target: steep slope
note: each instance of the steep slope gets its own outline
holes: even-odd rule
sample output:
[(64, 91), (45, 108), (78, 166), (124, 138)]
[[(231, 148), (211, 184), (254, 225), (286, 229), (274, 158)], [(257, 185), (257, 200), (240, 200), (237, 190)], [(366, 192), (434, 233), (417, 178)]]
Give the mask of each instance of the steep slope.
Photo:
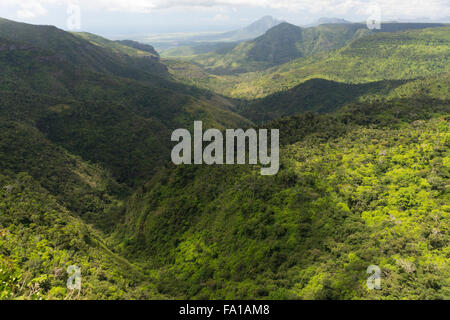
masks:
[(450, 48), (449, 27), (444, 27), (396, 32), (383, 32), (360, 38), (340, 49), (334, 51), (318, 53), (306, 58), (301, 58), (261, 72), (253, 72), (230, 76), (220, 76), (195, 72), (195, 67), (189, 67), (185, 61), (185, 67), (169, 71), (179, 80), (212, 90), (228, 96), (250, 99), (261, 98), (274, 93), (288, 90), (310, 79), (319, 78), (348, 83), (363, 83), (386, 80), (414, 79), (448, 71), (450, 67), (448, 57)]
[[(170, 152), (166, 142), (170, 141), (170, 131), (176, 128), (191, 126), (194, 119), (204, 120), (206, 126), (222, 127), (227, 126), (248, 126), (250, 122), (231, 111), (233, 104), (227, 100), (205, 91), (183, 85), (160, 77), (149, 71), (135, 71), (137, 66), (134, 62), (122, 64), (123, 75), (129, 74), (129, 78), (119, 77), (108, 71), (93, 70), (87, 59), (75, 60), (69, 59), (79, 47), (89, 48), (94, 47), (98, 54), (106, 51), (105, 62), (110, 56), (119, 59), (116, 66), (120, 64), (121, 54), (108, 47), (112, 43), (105, 39), (100, 46), (98, 36), (95, 44), (80, 37), (48, 27), (50, 31), (42, 31), (38, 25), (35, 33), (42, 32), (42, 43), (35, 37), (30, 43), (7, 40), (0, 38), (0, 64), (2, 71), (0, 78), (1, 109), (5, 118), (17, 121), (25, 121), (33, 123), (53, 141), (87, 160), (96, 162), (111, 170), (115, 178), (132, 185), (141, 179), (145, 180), (155, 172), (158, 166), (168, 160)], [(22, 27), (32, 33), (34, 26), (12, 23), (22, 31)], [(75, 39), (76, 47), (64, 47), (65, 39)], [(55, 44), (49, 49), (41, 49), (53, 40)], [(19, 39), (22, 32), (17, 32), (14, 37)], [(4, 35), (2, 30), (0, 26), (0, 37)], [(103, 55), (98, 55), (99, 60), (103, 60)], [(129, 59), (137, 59), (127, 54)], [(24, 36), (23, 41), (28, 39)]]
[(119, 54), (132, 56), (137, 57), (150, 57), (155, 61), (159, 61), (159, 55), (152, 46), (129, 40), (117, 41), (112, 41), (94, 34), (89, 33), (85, 32), (77, 32), (73, 34), (90, 42), (95, 45), (106, 48), (114, 52)]
[[(164, 298), (151, 283), (147, 274), (115, 253), (102, 232), (111, 232), (122, 217), (124, 210), (124, 200), (130, 192), (129, 186), (118, 183), (115, 178), (120, 177), (120, 171), (136, 164), (123, 162), (114, 171), (114, 164), (104, 159), (93, 159), (91, 155), (106, 154), (116, 143), (120, 146), (136, 146), (134, 132), (140, 129), (147, 141), (141, 142), (143, 148), (155, 151), (160, 142), (148, 141), (168, 130), (161, 120), (146, 119), (130, 109), (137, 109), (137, 102), (132, 106), (110, 103), (107, 88), (111, 90), (139, 84), (147, 90), (147, 97), (163, 97), (173, 92), (152, 86), (147, 81), (142, 83), (113, 75), (115, 69), (104, 70), (90, 64), (97, 53), (99, 61), (106, 61), (111, 57), (120, 64), (120, 56), (103, 48), (92, 50), (88, 42), (51, 27), (37, 27), (1, 21), (0, 54), (0, 169), (0, 299), (113, 299)], [(58, 139), (65, 138), (78, 146), (70, 151), (66, 149), (37, 128), (48, 129), (46, 119), (52, 116), (52, 125), (59, 125), (65, 112), (85, 118), (86, 127), (80, 127), (72, 122), (64, 125), (77, 128), (69, 134), (69, 129), (61, 130)], [(66, 282), (69, 276), (67, 269), (72, 264), (81, 268), (82, 288), (80, 292), (67, 289)], [(83, 148), (92, 148), (92, 154), (83, 158), (74, 154), (82, 154)], [(115, 157), (124, 159), (124, 151), (117, 147)], [(85, 162), (86, 159), (97, 160), (105, 166)], [(76, 58), (76, 48), (88, 50)], [(114, 133), (123, 139), (109, 140)], [(135, 65), (131, 64), (127, 72), (131, 75)], [(21, 41), (3, 39), (5, 35)], [(95, 123), (97, 127), (93, 129), (88, 126)], [(114, 125), (121, 129), (114, 132)], [(129, 67), (125, 62), (122, 70)], [(149, 162), (156, 157), (152, 154)]]
[[(2, 20), (0, 26), (0, 181), (0, 299), (141, 299), (164, 298), (153, 284), (152, 277), (156, 272), (147, 268), (143, 270), (115, 253), (117, 249), (108, 242), (106, 234), (112, 232), (123, 218), (125, 201), (133, 187), (152, 176), (167, 161), (170, 154), (169, 143), (172, 128), (192, 125), (193, 120), (203, 119), (206, 126), (247, 126), (250, 122), (231, 111), (232, 102), (208, 92), (173, 82), (167, 74), (160, 76), (154, 69), (139, 67), (140, 63), (149, 64), (151, 59), (140, 59), (141, 51), (94, 35), (66, 33), (53, 27), (28, 25)], [(66, 289), (67, 269), (71, 265), (80, 266), (83, 286), (80, 292)]]
[(29, 175), (52, 195), (63, 206), (73, 213), (98, 226), (105, 230), (110, 229), (118, 219), (117, 215), (123, 208), (121, 202), (128, 191), (126, 187), (116, 182), (108, 171), (100, 167), (84, 162), (80, 157), (76, 157), (47, 139), (39, 130), (28, 124), (11, 121), (0, 120), (1, 135), (0, 146), (0, 165), (3, 175), (13, 176), (25, 172)]
[[(319, 115), (308, 112), (267, 123), (263, 127), (279, 129), (282, 143), (280, 172), (274, 177), (260, 177), (258, 166), (192, 166), (170, 167), (160, 173), (133, 196), (127, 207), (126, 219), (116, 238), (130, 259), (162, 270), (157, 286), (165, 294), (201, 299), (449, 299), (449, 283), (445, 280), (449, 275), (445, 245), (448, 240), (448, 187), (445, 182), (450, 178), (448, 148), (450, 101), (449, 73), (412, 81), (396, 81), (377, 84), (373, 87), (358, 86), (346, 88), (362, 94), (366, 100), (343, 107), (336, 112)], [(369, 265), (378, 265), (383, 273), (381, 290), (367, 290), (365, 283)], [(343, 88), (347, 85), (314, 79), (308, 84)], [(279, 104), (284, 105), (282, 93)]]
[[(146, 261), (150, 268), (161, 267), (162, 271), (158, 286), (166, 295), (182, 294), (184, 298), (214, 299), (449, 299), (447, 278), (449, 274), (445, 244), (448, 240), (448, 189), (444, 182), (449, 179), (448, 121), (444, 119), (450, 112), (449, 100), (425, 99), (398, 99), (388, 102), (379, 101), (348, 106), (337, 113), (325, 115), (304, 114), (272, 123), (264, 127), (280, 128), (283, 146), (280, 172), (274, 177), (260, 176), (258, 166), (188, 166), (172, 168), (162, 172), (134, 195), (127, 209), (127, 218), (118, 237), (131, 260)], [(383, 273), (381, 290), (366, 290), (367, 267), (378, 264)]]
[[(147, 281), (144, 272), (113, 252), (105, 245), (104, 236), (86, 224), (63, 206), (51, 195), (26, 173), (7, 176), (2, 172), (0, 176), (0, 280), (0, 299), (145, 299), (164, 298), (152, 283)], [(68, 289), (66, 284), (71, 272), (68, 267), (73, 265), (80, 267), (82, 286), (81, 291)]]
[[(446, 27), (391, 33), (381, 33), (357, 40), (342, 49), (325, 56), (313, 57), (308, 61), (297, 60), (279, 67), (252, 83), (246, 83), (245, 92), (249, 91), (248, 85), (261, 92), (275, 92), (312, 78), (323, 78), (338, 81), (357, 83), (393, 79), (409, 79), (420, 76), (427, 76), (437, 72), (444, 72), (449, 70), (450, 34), (450, 27)], [(277, 81), (272, 80), (276, 77)]]
[[(75, 65), (97, 72), (101, 72), (141, 80), (146, 80), (154, 83), (158, 77), (165, 78), (168, 76), (165, 67), (157, 61), (143, 57), (132, 57), (119, 50), (114, 51), (81, 38), (75, 34), (69, 33), (52, 26), (39, 26), (16, 22), (4, 19), (0, 19), (0, 37), (4, 39), (30, 45), (37, 48), (48, 51), (52, 51), (59, 59), (63, 59)], [(107, 40), (100, 37), (94, 37), (97, 39)], [(87, 33), (83, 35), (87, 38)]]
[[(135, 57), (141, 53), (137, 50), (93, 35), (73, 35), (52, 27), (28, 25), (2, 20), (0, 26), (0, 180), (0, 299), (141, 299), (164, 298), (153, 285), (151, 278), (152, 270), (142, 270), (115, 253), (117, 249), (109, 243), (104, 233), (111, 233), (123, 218), (125, 200), (135, 184), (149, 179), (167, 160), (171, 152), (168, 145), (172, 128), (191, 125), (194, 119), (204, 119), (207, 126), (242, 125), (250, 123), (231, 111), (232, 104), (227, 100), (207, 92), (172, 82), (168, 76), (159, 77), (152, 68), (138, 68), (140, 63), (146, 64), (151, 61)], [(80, 292), (66, 289), (66, 282), (69, 275), (66, 270), (71, 264), (81, 267), (82, 288)]]

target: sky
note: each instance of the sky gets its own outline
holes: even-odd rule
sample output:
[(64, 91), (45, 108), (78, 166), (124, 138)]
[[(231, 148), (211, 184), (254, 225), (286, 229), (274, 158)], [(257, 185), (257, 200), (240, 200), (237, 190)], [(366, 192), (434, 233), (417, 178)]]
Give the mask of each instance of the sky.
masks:
[(215, 32), (228, 31), (245, 26), (266, 15), (298, 25), (307, 25), (322, 17), (333, 17), (342, 18), (352, 21), (366, 21), (377, 9), (383, 21), (417, 21), (450, 22), (450, 0), (258, 0), (0, 0), (0, 17), (35, 24), (52, 24), (65, 30), (86, 31), (112, 37), (121, 35), (196, 32)]

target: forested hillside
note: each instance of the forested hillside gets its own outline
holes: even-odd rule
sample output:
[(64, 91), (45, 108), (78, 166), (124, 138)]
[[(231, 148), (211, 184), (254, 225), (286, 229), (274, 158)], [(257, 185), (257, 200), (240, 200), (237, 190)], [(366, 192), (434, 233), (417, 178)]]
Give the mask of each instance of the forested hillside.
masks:
[[(207, 91), (174, 82), (158, 59), (142, 50), (89, 34), (71, 34), (50, 26), (34, 26), (1, 19), (0, 24), (0, 165), (0, 208), (0, 298), (51, 299), (148, 299), (161, 297), (148, 274), (149, 270), (144, 271), (115, 253), (108, 236), (123, 218), (127, 198), (139, 184), (151, 177), (169, 159), (170, 147), (166, 142), (173, 128), (192, 125), (193, 120), (203, 119), (206, 126), (222, 128), (226, 126), (248, 126), (251, 122), (231, 111), (233, 102)], [(83, 289), (80, 293), (66, 289), (67, 269), (71, 264), (81, 266), (83, 277)]]
[[(164, 171), (134, 195), (128, 208), (123, 232), (117, 234), (128, 256), (152, 268), (162, 268), (158, 287), (163, 293), (201, 299), (442, 299), (449, 296), (448, 232), (449, 126), (448, 121), (449, 101), (426, 99), (417, 101), (405, 100), (352, 105), (335, 114), (320, 116), (308, 113), (273, 123), (273, 127), (280, 128), (283, 143), (281, 171), (274, 177), (260, 177), (257, 168), (248, 166), (210, 167), (187, 166)], [(378, 265), (383, 271), (383, 288), (372, 292), (365, 287), (366, 270), (369, 265)]]
[[(240, 44), (224, 45), (219, 51), (186, 59), (162, 59), (152, 46), (130, 41), (114, 41), (89, 33), (71, 33), (49, 26), (37, 26), (0, 19), (0, 299), (450, 299), (449, 229), (450, 129), (450, 49), (449, 26), (421, 24), (388, 24), (383, 32), (372, 32), (358, 24), (323, 25), (313, 28), (299, 28), (282, 22), (260, 37)], [(281, 166), (276, 176), (260, 176), (258, 165), (211, 166), (195, 165), (174, 166), (170, 161), (172, 130), (180, 128), (192, 129), (195, 120), (202, 120), (205, 128), (227, 129), (257, 127), (280, 130)], [(372, 264), (382, 268), (382, 290), (367, 290), (367, 269)], [(70, 265), (81, 267), (83, 285), (80, 291), (66, 288)]]
[[(249, 125), (249, 121), (232, 112), (233, 103), (219, 96), (174, 82), (170, 79), (165, 67), (154, 59), (143, 58), (125, 54), (120, 44), (98, 37), (89, 36), (89, 41), (49, 26), (51, 31), (42, 31), (40, 27), (4, 22), (9, 28), (27, 31), (21, 39), (22, 33), (3, 32), (0, 24), (1, 49), (0, 54), (2, 103), (0, 109), (4, 110), (2, 117), (17, 121), (31, 121), (52, 141), (87, 160), (99, 163), (108, 168), (119, 181), (132, 185), (136, 180), (150, 178), (157, 166), (168, 160), (170, 146), (162, 143), (174, 128), (192, 125), (193, 119), (203, 119), (208, 126), (216, 127)], [(161, 65), (156, 69), (137, 68), (140, 64)], [(20, 39), (24, 42), (5, 41), (4, 37)], [(90, 65), (91, 58), (101, 59), (101, 63), (92, 62), (95, 68)], [(71, 39), (70, 46), (62, 45)]]

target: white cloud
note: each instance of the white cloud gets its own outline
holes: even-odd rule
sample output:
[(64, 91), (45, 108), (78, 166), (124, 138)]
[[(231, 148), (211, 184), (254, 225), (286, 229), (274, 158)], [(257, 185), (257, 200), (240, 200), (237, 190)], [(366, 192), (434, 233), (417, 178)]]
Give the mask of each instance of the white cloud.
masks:
[[(45, 5), (49, 3), (48, 1), (44, 0), (45, 1), (33, 0), (23, 0), (19, 1), (11, 0), (3, 0), (0, 4), (0, 8), (5, 7), (14, 7), (16, 10), (16, 14), (17, 18), (22, 19), (31, 19), (36, 17), (45, 15), (47, 12)], [(56, 3), (58, 0), (53, 1)]]

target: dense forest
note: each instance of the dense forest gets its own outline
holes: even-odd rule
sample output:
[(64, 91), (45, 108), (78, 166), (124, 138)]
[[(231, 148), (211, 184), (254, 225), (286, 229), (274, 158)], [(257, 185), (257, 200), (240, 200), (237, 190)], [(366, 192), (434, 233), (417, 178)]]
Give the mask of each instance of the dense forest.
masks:
[[(190, 55), (159, 54), (152, 46), (129, 40), (112, 41), (90, 33), (69, 33), (52, 26), (37, 26), (0, 19), (0, 299), (450, 299), (449, 227), (450, 133), (450, 26), (438, 24), (386, 24), (386, 30), (372, 31), (359, 24), (329, 24), (305, 29), (281, 22), (256, 39), (219, 45), (217, 50), (197, 51), (184, 48)], [(202, 120), (206, 128), (269, 128), (280, 129), (280, 172), (274, 176), (260, 176), (258, 165), (212, 166), (174, 165), (170, 162), (171, 132), (178, 128), (192, 129), (194, 120)], [(382, 289), (370, 291), (366, 285), (368, 265), (378, 265), (382, 271)], [(68, 266), (79, 266), (82, 277), (81, 290), (67, 288)]]

